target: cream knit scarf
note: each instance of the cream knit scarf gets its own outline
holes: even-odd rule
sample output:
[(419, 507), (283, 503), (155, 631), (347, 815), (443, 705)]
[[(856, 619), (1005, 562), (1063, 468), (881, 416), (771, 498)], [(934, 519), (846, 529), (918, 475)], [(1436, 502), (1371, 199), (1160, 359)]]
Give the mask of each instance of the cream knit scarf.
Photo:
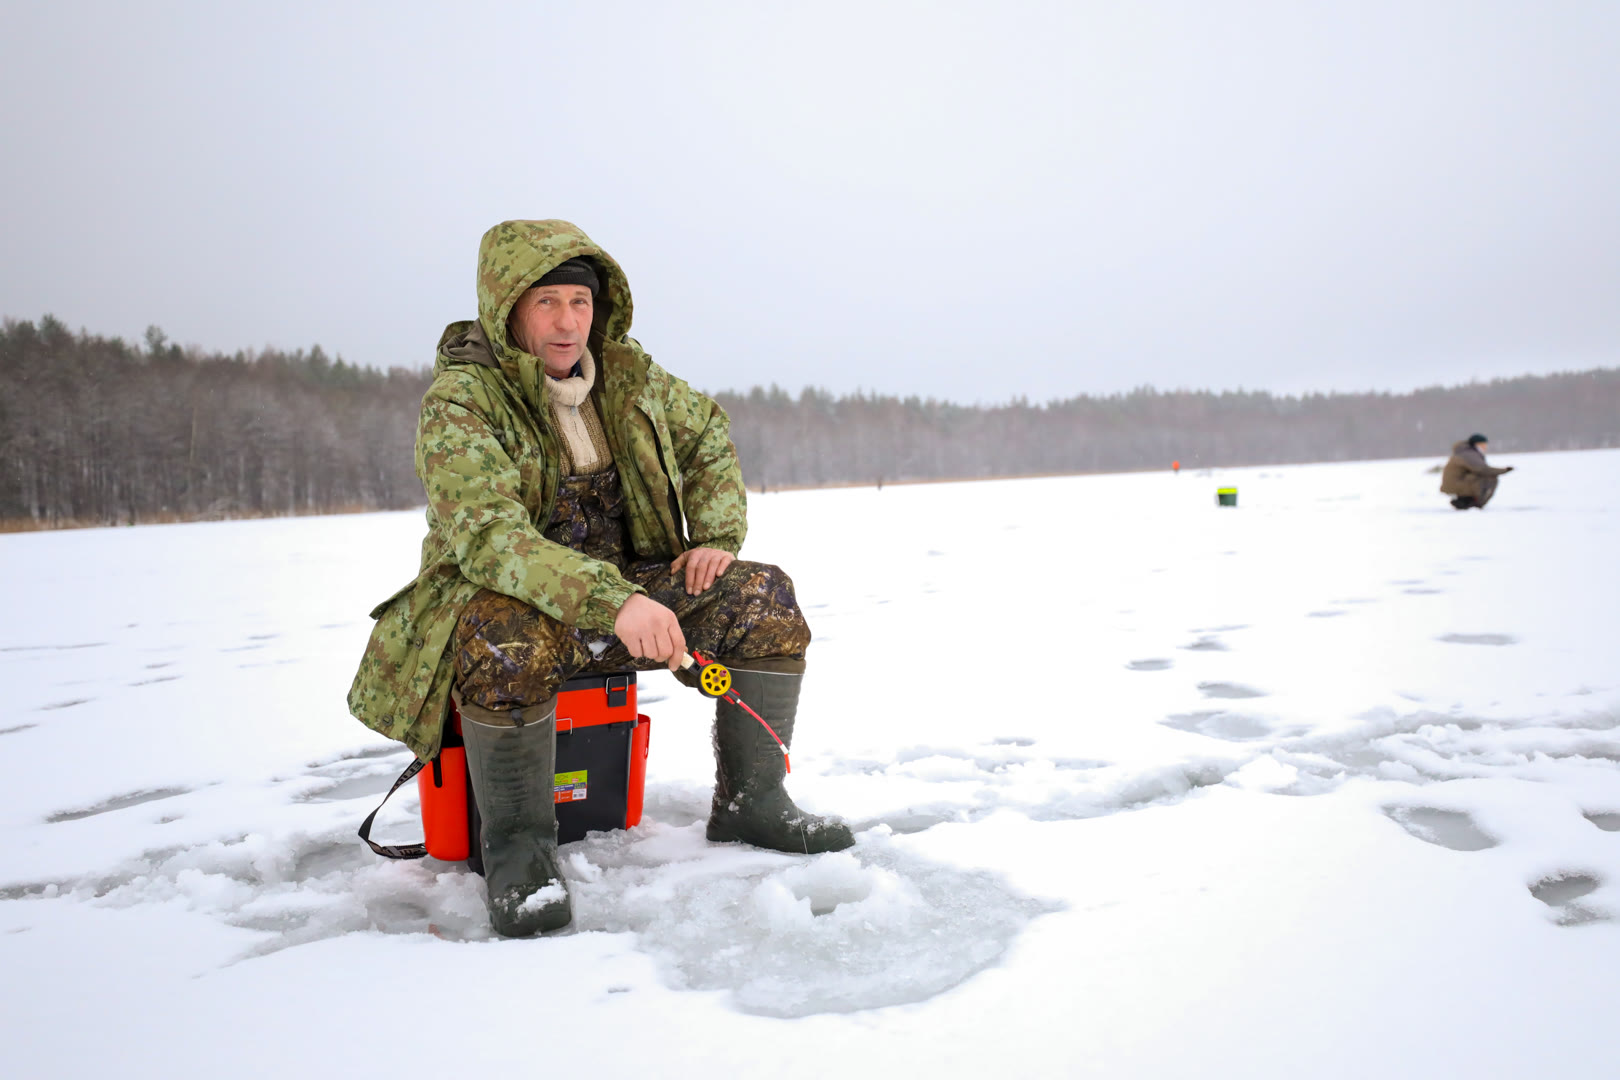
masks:
[(594, 408), (589, 402), (589, 394), (594, 384), (596, 369), (594, 359), (588, 348), (583, 349), (578, 365), (580, 374), (559, 379), (546, 375), (551, 407), (559, 431), (565, 441), (568, 454), (576, 472), (594, 471), (600, 456), (591, 436), (591, 431), (581, 410)]

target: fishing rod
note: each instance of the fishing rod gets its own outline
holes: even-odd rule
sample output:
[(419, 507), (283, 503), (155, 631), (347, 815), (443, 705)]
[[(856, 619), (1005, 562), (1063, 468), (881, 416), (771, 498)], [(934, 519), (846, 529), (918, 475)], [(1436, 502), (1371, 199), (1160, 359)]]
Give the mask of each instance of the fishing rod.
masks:
[(791, 774), (791, 766), (788, 748), (770, 725), (756, 711), (740, 698), (732, 687), (732, 675), (729, 668), (718, 662), (707, 658), (695, 651), (683, 654), (680, 669), (695, 673), (697, 690), (708, 697), (724, 700), (741, 708), (759, 722), (777, 743), (783, 754), (786, 771)]

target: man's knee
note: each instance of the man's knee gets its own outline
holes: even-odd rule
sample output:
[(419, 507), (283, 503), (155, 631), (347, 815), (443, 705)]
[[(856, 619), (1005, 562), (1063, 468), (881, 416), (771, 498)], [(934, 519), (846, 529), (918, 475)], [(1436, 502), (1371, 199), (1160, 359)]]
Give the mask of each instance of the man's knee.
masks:
[(476, 594), (459, 616), (454, 639), (455, 682), (464, 700), (485, 708), (500, 710), (536, 705), (556, 693), (562, 682), (585, 662), (583, 648), (573, 630), (519, 600), (485, 589)]
[(727, 634), (726, 651), (731, 658), (778, 656), (802, 657), (811, 639), (810, 630), (798, 603), (792, 579), (777, 565), (738, 560), (715, 582), (719, 593), (714, 604), (716, 611), (730, 628)]
[(786, 572), (776, 565), (739, 560), (731, 565), (715, 582), (723, 598), (730, 596), (742, 601), (763, 602), (773, 607), (797, 613), (799, 609), (793, 582)]

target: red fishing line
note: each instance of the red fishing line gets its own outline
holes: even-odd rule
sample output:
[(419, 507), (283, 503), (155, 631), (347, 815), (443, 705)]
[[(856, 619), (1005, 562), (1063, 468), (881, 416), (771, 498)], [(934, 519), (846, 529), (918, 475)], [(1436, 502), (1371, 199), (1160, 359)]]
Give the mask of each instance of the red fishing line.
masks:
[[(740, 707), (759, 722), (777, 743), (783, 753), (786, 773), (791, 773), (791, 764), (788, 749), (774, 730), (762, 717), (737, 695), (734, 690), (728, 690), (724, 699)], [(701, 664), (707, 664), (711, 662), (695, 650), (691, 650), (691, 656)]]

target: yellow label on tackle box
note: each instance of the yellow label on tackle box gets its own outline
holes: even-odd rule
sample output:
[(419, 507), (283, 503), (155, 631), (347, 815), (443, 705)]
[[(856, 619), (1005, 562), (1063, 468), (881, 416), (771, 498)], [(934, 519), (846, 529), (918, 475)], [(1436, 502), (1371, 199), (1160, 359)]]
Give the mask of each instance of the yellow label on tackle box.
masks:
[(557, 773), (554, 777), (554, 802), (558, 803), (582, 801), (587, 798), (587, 769), (563, 773)]

